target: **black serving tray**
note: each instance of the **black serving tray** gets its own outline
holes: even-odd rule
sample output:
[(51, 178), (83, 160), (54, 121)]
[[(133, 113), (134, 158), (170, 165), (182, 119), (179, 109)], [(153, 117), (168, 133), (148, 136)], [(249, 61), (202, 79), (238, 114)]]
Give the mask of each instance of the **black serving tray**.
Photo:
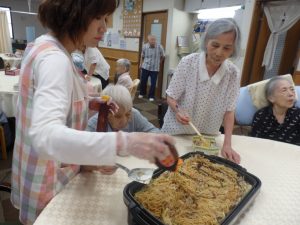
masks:
[[(225, 165), (225, 166), (229, 167), (238, 172), (239, 175), (244, 177), (244, 180), (249, 183), (252, 187), (249, 191), (244, 197), (227, 215), (222, 222), (221, 225), (228, 225), (234, 223), (238, 217), (250, 204), (254, 199), (258, 193), (261, 187), (261, 183), (260, 179), (253, 175), (248, 173), (246, 169), (230, 161), (220, 157), (211, 155), (206, 155), (201, 152), (191, 152), (186, 154), (181, 157), (182, 159), (186, 159), (195, 155), (199, 155), (203, 156), (211, 161), (211, 162)], [(124, 187), (123, 194), (123, 198), (124, 202), (128, 209), (128, 225), (166, 225), (154, 216), (146, 209), (135, 200), (134, 195), (137, 192), (145, 185), (137, 182), (131, 182)], [(153, 173), (153, 179), (159, 176), (166, 170), (162, 169), (158, 169)]]

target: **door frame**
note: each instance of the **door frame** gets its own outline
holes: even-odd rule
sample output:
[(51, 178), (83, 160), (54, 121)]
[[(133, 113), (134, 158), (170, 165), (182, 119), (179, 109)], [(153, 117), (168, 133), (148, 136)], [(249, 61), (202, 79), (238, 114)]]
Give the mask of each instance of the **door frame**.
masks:
[[(138, 62), (140, 66), (141, 60), (141, 56), (142, 48), (144, 44), (144, 30), (145, 16), (150, 14), (165, 13), (166, 13), (167, 18), (167, 22), (166, 26), (169, 26), (168, 25), (168, 10), (160, 10), (158, 11), (143, 12), (142, 14), (142, 18), (141, 33), (139, 40), (139, 58)], [(160, 72), (162, 73), (162, 77), (158, 75), (157, 83), (157, 87), (161, 87), (155, 92), (155, 97), (161, 99), (162, 97), (163, 80), (164, 64), (164, 59), (160, 66)], [(138, 74), (139, 79), (141, 79), (141, 69), (139, 69)], [(166, 46), (162, 46), (164, 47), (164, 51), (166, 52)], [(166, 36), (166, 44), (167, 42), (167, 34)], [(167, 31), (167, 27), (166, 28)]]

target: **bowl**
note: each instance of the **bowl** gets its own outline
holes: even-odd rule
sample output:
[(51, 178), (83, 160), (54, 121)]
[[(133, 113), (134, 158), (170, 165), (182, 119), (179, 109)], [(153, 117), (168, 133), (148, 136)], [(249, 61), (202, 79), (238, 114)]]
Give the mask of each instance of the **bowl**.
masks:
[(211, 155), (218, 155), (219, 151), (219, 148), (216, 143), (215, 137), (211, 136), (203, 135), (203, 137), (206, 141), (207, 142), (203, 142), (201, 137), (199, 136), (193, 136), (192, 141), (193, 141), (193, 145), (192, 146), (194, 151), (200, 151), (206, 154)]

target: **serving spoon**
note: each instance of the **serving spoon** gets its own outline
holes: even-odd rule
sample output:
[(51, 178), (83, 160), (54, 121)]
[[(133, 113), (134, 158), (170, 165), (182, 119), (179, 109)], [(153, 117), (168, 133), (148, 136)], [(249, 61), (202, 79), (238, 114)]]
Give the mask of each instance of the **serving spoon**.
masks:
[(138, 168), (130, 169), (120, 164), (116, 163), (115, 166), (125, 171), (128, 175), (128, 177), (134, 181), (145, 184), (149, 184), (152, 178), (153, 174), (155, 170), (154, 168)]

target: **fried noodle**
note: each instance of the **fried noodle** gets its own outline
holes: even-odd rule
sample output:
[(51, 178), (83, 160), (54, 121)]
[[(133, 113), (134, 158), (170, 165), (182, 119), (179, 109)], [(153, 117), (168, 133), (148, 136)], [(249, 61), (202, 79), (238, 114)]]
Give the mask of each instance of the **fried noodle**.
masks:
[(202, 156), (199, 155), (187, 158), (177, 172), (165, 172), (155, 179), (148, 185), (144, 186), (140, 191), (135, 194), (135, 199), (147, 209), (156, 217), (167, 225), (211, 225), (220, 224), (228, 213), (236, 206), (247, 192), (251, 189), (251, 185), (246, 182), (237, 172), (230, 168), (223, 165), (211, 162)]

